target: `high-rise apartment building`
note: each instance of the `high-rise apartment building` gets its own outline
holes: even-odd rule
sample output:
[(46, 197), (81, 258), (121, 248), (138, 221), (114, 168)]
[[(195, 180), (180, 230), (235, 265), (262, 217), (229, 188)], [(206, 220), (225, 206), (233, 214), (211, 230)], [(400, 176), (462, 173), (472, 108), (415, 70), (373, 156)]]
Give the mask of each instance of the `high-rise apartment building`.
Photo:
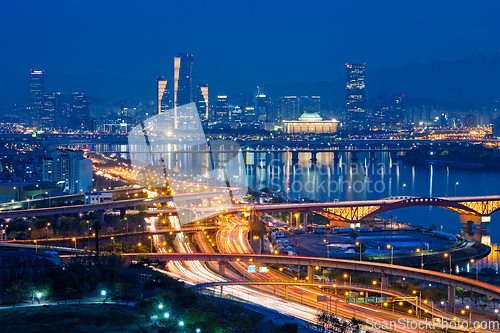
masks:
[(347, 117), (348, 127), (352, 129), (359, 129), (363, 128), (365, 117), (365, 64), (346, 64), (346, 97)]
[(393, 120), (395, 122), (396, 126), (401, 126), (405, 124), (406, 123), (405, 104), (405, 94), (401, 94), (401, 95), (396, 96), (395, 101)]
[(218, 122), (228, 122), (229, 120), (229, 107), (228, 103), (227, 96), (223, 95), (218, 95), (217, 98), (215, 109), (215, 120)]
[(44, 71), (35, 70), (31, 70), (30, 75), (30, 120), (33, 122), (38, 121), (39, 117), (40, 102), (44, 95)]
[(81, 193), (92, 190), (92, 182), (93, 174), (92, 161), (83, 157), (83, 151), (79, 150), (71, 150), (59, 151), (53, 151), (50, 158), (45, 158), (43, 161), (43, 174), (42, 179), (45, 181), (64, 182), (64, 193), (73, 194)]
[(196, 100), (197, 108), (200, 120), (203, 121), (209, 120), (209, 103), (208, 84), (198, 84), (197, 87), (197, 96)]

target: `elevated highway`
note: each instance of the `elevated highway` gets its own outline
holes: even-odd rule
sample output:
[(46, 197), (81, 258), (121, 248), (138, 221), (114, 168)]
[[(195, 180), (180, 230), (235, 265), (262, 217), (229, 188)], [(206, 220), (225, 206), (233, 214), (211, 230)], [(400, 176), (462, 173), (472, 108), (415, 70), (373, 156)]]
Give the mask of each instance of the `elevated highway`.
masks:
[[(146, 254), (146, 258), (164, 261), (209, 261), (218, 262), (221, 267), (224, 262), (254, 262), (270, 264), (287, 265), (299, 265), (308, 267), (308, 275), (312, 276), (315, 266), (361, 272), (379, 273), (382, 277), (381, 282), (381, 290), (388, 290), (388, 275), (397, 276), (421, 280), (449, 286), (448, 287), (449, 305), (454, 304), (455, 298), (455, 286), (468, 290), (476, 292), (496, 299), (500, 299), (500, 287), (486, 283), (450, 274), (402, 266), (378, 263), (338, 259), (331, 259), (310, 257), (292, 256), (246, 254), (197, 253), (171, 253), (167, 254)], [(138, 254), (123, 254), (133, 260), (136, 258)]]

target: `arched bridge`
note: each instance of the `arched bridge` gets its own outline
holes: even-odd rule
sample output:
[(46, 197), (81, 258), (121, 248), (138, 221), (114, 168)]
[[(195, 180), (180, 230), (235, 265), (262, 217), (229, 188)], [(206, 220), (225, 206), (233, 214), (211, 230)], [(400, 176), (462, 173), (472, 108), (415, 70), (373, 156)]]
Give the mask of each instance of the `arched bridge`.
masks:
[(468, 216), (474, 223), (489, 222), (488, 216), (496, 212), (500, 209), (500, 196), (480, 196), (476, 197), (439, 197), (435, 198), (415, 197), (396, 197), (379, 200), (310, 203), (290, 204), (258, 205), (251, 207), (257, 212), (281, 212), (285, 211), (294, 212), (305, 212), (312, 211), (325, 216), (331, 220), (345, 222), (358, 222), (365, 218), (396, 209), (419, 206), (434, 206), (443, 208), (457, 212), (463, 216)]

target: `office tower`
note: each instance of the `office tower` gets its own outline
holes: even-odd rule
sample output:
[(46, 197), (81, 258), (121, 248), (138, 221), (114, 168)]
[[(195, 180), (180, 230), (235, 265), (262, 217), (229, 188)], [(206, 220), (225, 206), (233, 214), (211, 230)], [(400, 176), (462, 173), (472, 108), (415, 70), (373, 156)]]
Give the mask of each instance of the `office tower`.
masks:
[(296, 96), (287, 96), (278, 98), (278, 109), (279, 117), (281, 121), (288, 120), (297, 120), (300, 115), (300, 111), (299, 98)]
[(62, 119), (67, 116), (66, 113), (66, 105), (63, 93), (61, 92), (57, 92), (54, 94), (55, 98), (55, 111), (56, 119), (58, 119), (58, 121), (56, 125), (56, 127), (61, 127), (61, 124), (58, 122)]
[(191, 122), (190, 110), (187, 110), (186, 114), (178, 114), (178, 107), (184, 105), (188, 104), (194, 101), (193, 96), (193, 55), (189, 54), (180, 54), (176, 57), (174, 57), (174, 86), (173, 90), (174, 94), (173, 104), (174, 110), (174, 128), (179, 128), (181, 123), (183, 124), (187, 124)]
[(37, 121), (39, 117), (40, 102), (44, 95), (44, 71), (32, 70), (30, 72), (30, 117), (31, 122)]
[(255, 108), (253, 107), (245, 107), (244, 116), (245, 121), (248, 122), (255, 122), (256, 120), (256, 115)]
[(157, 112), (158, 114), (163, 113), (169, 110), (171, 107), (170, 93), (168, 85), (168, 80), (165, 80), (164, 77), (157, 77)]
[(229, 107), (227, 99), (227, 96), (223, 95), (218, 95), (217, 98), (215, 109), (215, 120), (218, 122), (228, 122), (229, 120)]
[(351, 129), (362, 129), (365, 121), (365, 64), (346, 64), (346, 99), (347, 115), (348, 127)]
[(74, 118), (88, 118), (89, 116), (89, 104), (87, 99), (83, 94), (83, 93), (74, 92), (72, 96), (72, 113), (71, 117)]
[(244, 119), (244, 111), (240, 106), (236, 106), (231, 110), (230, 119), (233, 122), (242, 122)]
[(257, 116), (257, 121), (260, 122), (264, 122), (268, 121), (269, 117), (269, 107), (268, 99), (266, 95), (262, 93), (259, 93), (255, 98), (255, 108)]
[(205, 121), (209, 120), (209, 101), (208, 88), (208, 84), (198, 84), (197, 87), (197, 96), (196, 100), (199, 117), (201, 121)]
[(313, 112), (319, 113), (320, 111), (320, 96), (300, 96), (299, 101), (299, 112), (300, 114), (307, 113), (315, 113)]
[(371, 115), (373, 119), (378, 120), (385, 120), (387, 119), (389, 115), (388, 111), (389, 107), (387, 101), (380, 96), (379, 95), (379, 99), (374, 103), (374, 111), (372, 115)]
[(56, 94), (44, 94), (40, 102), (40, 107), (39, 118), (41, 127), (47, 129), (54, 129), (56, 126)]

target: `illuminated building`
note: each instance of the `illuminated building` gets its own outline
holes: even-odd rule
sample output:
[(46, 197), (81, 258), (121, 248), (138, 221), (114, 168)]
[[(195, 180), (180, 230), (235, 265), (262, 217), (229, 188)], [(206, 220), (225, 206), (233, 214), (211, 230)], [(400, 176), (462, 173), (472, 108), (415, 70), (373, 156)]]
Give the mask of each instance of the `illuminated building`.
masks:
[(299, 107), (299, 98), (296, 96), (287, 96), (283, 97), (278, 97), (278, 111), (280, 120), (297, 120), (300, 114)]
[(396, 96), (395, 105), (395, 110), (393, 119), (395, 122), (396, 126), (400, 126), (405, 124), (406, 120), (405, 107), (405, 94), (400, 94), (402, 95)]
[(157, 110), (158, 114), (165, 112), (167, 112), (171, 107), (170, 93), (168, 85), (168, 80), (165, 80), (164, 77), (157, 77)]
[(56, 98), (55, 94), (44, 94), (40, 102), (40, 114), (39, 112), (40, 126), (46, 129), (51, 129), (55, 128), (56, 118)]
[(316, 112), (306, 112), (297, 120), (293, 120), (289, 121), (287, 120), (283, 121), (283, 126), (285, 133), (290, 134), (332, 134), (337, 132), (337, 127), (338, 121), (334, 119), (330, 121), (323, 120), (321, 116)]
[(74, 129), (81, 130), (94, 131), (95, 127), (95, 119), (91, 119), (90, 116), (89, 103), (86, 97), (82, 93), (74, 92), (72, 96), (71, 108), (72, 112), (71, 117)]
[(351, 129), (362, 129), (365, 121), (365, 64), (346, 64), (346, 99), (347, 117), (348, 127)]
[(38, 120), (39, 114), (40, 102), (44, 95), (44, 71), (31, 70), (30, 75), (30, 117), (32, 122)]
[(240, 122), (244, 120), (244, 114), (243, 110), (240, 106), (236, 106), (231, 110), (230, 117), (231, 122)]
[(255, 122), (256, 120), (256, 115), (255, 108), (253, 107), (245, 107), (244, 118), (246, 122)]
[(197, 85), (197, 108), (200, 120), (204, 121), (209, 119), (209, 103), (208, 84), (201, 84)]
[(189, 54), (180, 54), (176, 57), (174, 57), (174, 85), (173, 90), (174, 96), (173, 100), (174, 114), (174, 128), (180, 128), (180, 124), (185, 124), (192, 123), (192, 119), (185, 119), (190, 117), (191, 112), (186, 112), (186, 114), (178, 114), (178, 107), (193, 102), (193, 55)]
[(215, 109), (215, 121), (220, 122), (228, 122), (229, 120), (229, 107), (227, 99), (227, 96), (223, 95), (218, 95), (217, 98)]
[(264, 122), (268, 121), (269, 117), (269, 111), (268, 100), (266, 95), (262, 93), (259, 93), (255, 98), (255, 108), (258, 122)]

